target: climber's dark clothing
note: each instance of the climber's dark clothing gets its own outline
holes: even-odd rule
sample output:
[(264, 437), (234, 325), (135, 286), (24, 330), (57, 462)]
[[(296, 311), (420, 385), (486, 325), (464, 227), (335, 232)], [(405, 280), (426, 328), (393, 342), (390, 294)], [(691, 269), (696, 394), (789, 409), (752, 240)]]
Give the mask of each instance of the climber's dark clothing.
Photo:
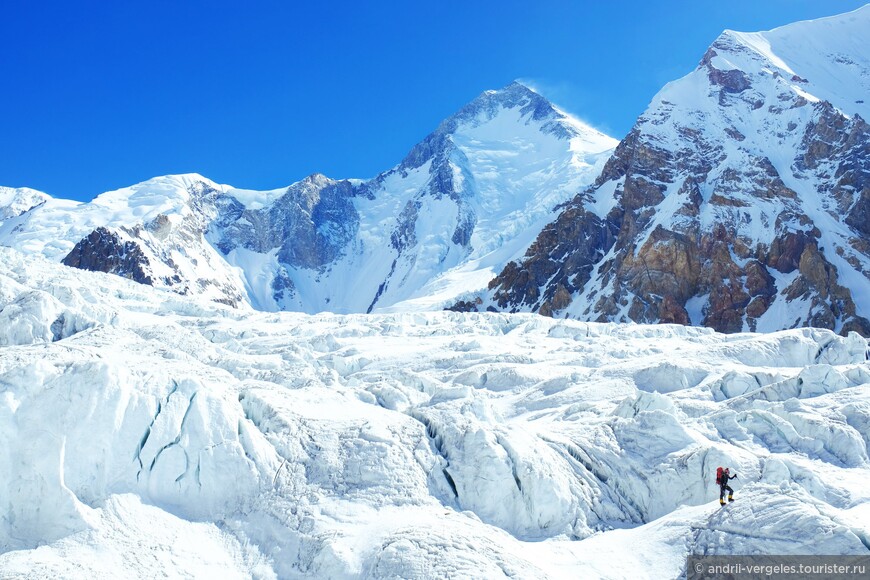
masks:
[(724, 498), (727, 489), (729, 500), (733, 494), (733, 490), (728, 484), (729, 480), (737, 477), (737, 475), (731, 475), (727, 472), (722, 474), (720, 485), (720, 503)]

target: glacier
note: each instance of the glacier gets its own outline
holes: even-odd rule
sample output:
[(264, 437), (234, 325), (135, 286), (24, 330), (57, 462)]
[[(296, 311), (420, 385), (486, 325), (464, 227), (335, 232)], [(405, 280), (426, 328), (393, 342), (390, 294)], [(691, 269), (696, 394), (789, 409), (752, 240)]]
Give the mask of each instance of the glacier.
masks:
[[(0, 578), (651, 578), (684, 577), (687, 555), (826, 554), (870, 556), (870, 343), (860, 334), (867, 311), (867, 95), (870, 66), (864, 39), (870, 8), (760, 33), (723, 32), (691, 74), (663, 88), (622, 144), (579, 122), (521, 83), (485, 92), (446, 120), (392, 168), (371, 179), (335, 179), (316, 173), (287, 187), (266, 191), (239, 189), (193, 173), (159, 177), (79, 203), (25, 188), (0, 188)], [(715, 473), (720, 464), (737, 473), (735, 503), (719, 507)], [(527, 312), (455, 312), (489, 307)], [(676, 275), (675, 262), (688, 266), (690, 277)]]
[[(150, 287), (120, 277), (74, 269), (8, 248), (0, 248), (0, 566), (4, 578), (206, 576), (247, 578), (567, 577), (654, 578), (681, 576), (687, 554), (870, 554), (870, 461), (870, 369), (867, 340), (854, 333), (842, 337), (822, 329), (798, 329), (768, 334), (723, 334), (697, 327), (579, 322), (527, 314), (435, 312), (352, 315), (254, 312)], [(713, 480), (718, 464), (736, 470), (736, 503), (720, 509)]]

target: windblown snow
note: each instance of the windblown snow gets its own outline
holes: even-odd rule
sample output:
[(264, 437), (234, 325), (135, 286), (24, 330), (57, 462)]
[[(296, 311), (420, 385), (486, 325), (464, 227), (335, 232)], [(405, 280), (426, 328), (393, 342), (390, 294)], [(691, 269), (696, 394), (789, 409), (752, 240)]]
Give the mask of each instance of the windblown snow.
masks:
[[(721, 335), (704, 328), (583, 323), (531, 315), (438, 313), (361, 315), (254, 313), (141, 285), (116, 276), (78, 270), (0, 247), (0, 576), (18, 578), (220, 577), (289, 578), (413, 577), (666, 578), (683, 574), (686, 554), (870, 554), (870, 462), (870, 371), (867, 340), (809, 328), (775, 333)], [(736, 503), (720, 509), (713, 479), (719, 464), (736, 470)]]

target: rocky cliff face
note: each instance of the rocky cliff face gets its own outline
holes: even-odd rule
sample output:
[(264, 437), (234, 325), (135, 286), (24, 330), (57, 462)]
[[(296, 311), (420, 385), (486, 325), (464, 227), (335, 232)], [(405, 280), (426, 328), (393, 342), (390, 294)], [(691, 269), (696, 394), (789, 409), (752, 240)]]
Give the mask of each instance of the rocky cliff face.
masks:
[(225, 254), (240, 246), (255, 252), (266, 253), (277, 248), (280, 261), (292, 267), (315, 269), (321, 268), (338, 258), (342, 250), (356, 234), (359, 222), (359, 217), (353, 205), (353, 198), (356, 192), (350, 182), (332, 180), (320, 174), (315, 174), (287, 188), (286, 193), (267, 208), (249, 209), (237, 202), (222, 211), (220, 223), (212, 225), (212, 229), (216, 235), (216, 246)]
[[(149, 259), (142, 250), (141, 246), (123, 234), (104, 227), (99, 227), (86, 237), (79, 241), (72, 250), (61, 262), (65, 265), (85, 270), (111, 273), (133, 280), (142, 284), (154, 285), (155, 281), (152, 275), (152, 267)], [(178, 281), (177, 276), (175, 279), (166, 280), (162, 281), (167, 284)]]
[(209, 237), (225, 257), (241, 249), (259, 255), (272, 255), (271, 280), (266, 291), (275, 304), (291, 304), (300, 297), (287, 269), (300, 269), (323, 274), (329, 265), (343, 256), (345, 249), (357, 234), (359, 227), (359, 216), (352, 201), (360, 189), (347, 181), (332, 180), (320, 174), (315, 174), (291, 186), (273, 203), (264, 207), (247, 208), (232, 196), (225, 196), (215, 220), (208, 226)]
[[(870, 133), (863, 117), (866, 105), (854, 96), (870, 79), (867, 48), (847, 60), (842, 50), (855, 50), (850, 37), (870, 22), (870, 8), (856, 13), (756, 34), (726, 32), (710, 47), (694, 72), (664, 88), (615, 151), (595, 183), (566, 204), (558, 218), (542, 231), (523, 259), (508, 265), (492, 282), (483, 307), (598, 320), (700, 324), (725, 332), (812, 326), (870, 334), (870, 215)], [(825, 85), (832, 71), (852, 78), (832, 89)], [(802, 47), (794, 36), (812, 37), (813, 48)]]

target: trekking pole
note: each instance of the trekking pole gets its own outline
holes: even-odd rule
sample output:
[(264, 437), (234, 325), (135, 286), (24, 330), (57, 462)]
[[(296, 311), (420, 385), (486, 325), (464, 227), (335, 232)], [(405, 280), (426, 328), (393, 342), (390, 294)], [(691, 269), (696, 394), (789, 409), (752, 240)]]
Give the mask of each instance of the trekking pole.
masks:
[(281, 464), (276, 472), (275, 476), (273, 479), (273, 487), (275, 486), (277, 479), (278, 475), (286, 462), (288, 462), (287, 461), (286, 457)]

